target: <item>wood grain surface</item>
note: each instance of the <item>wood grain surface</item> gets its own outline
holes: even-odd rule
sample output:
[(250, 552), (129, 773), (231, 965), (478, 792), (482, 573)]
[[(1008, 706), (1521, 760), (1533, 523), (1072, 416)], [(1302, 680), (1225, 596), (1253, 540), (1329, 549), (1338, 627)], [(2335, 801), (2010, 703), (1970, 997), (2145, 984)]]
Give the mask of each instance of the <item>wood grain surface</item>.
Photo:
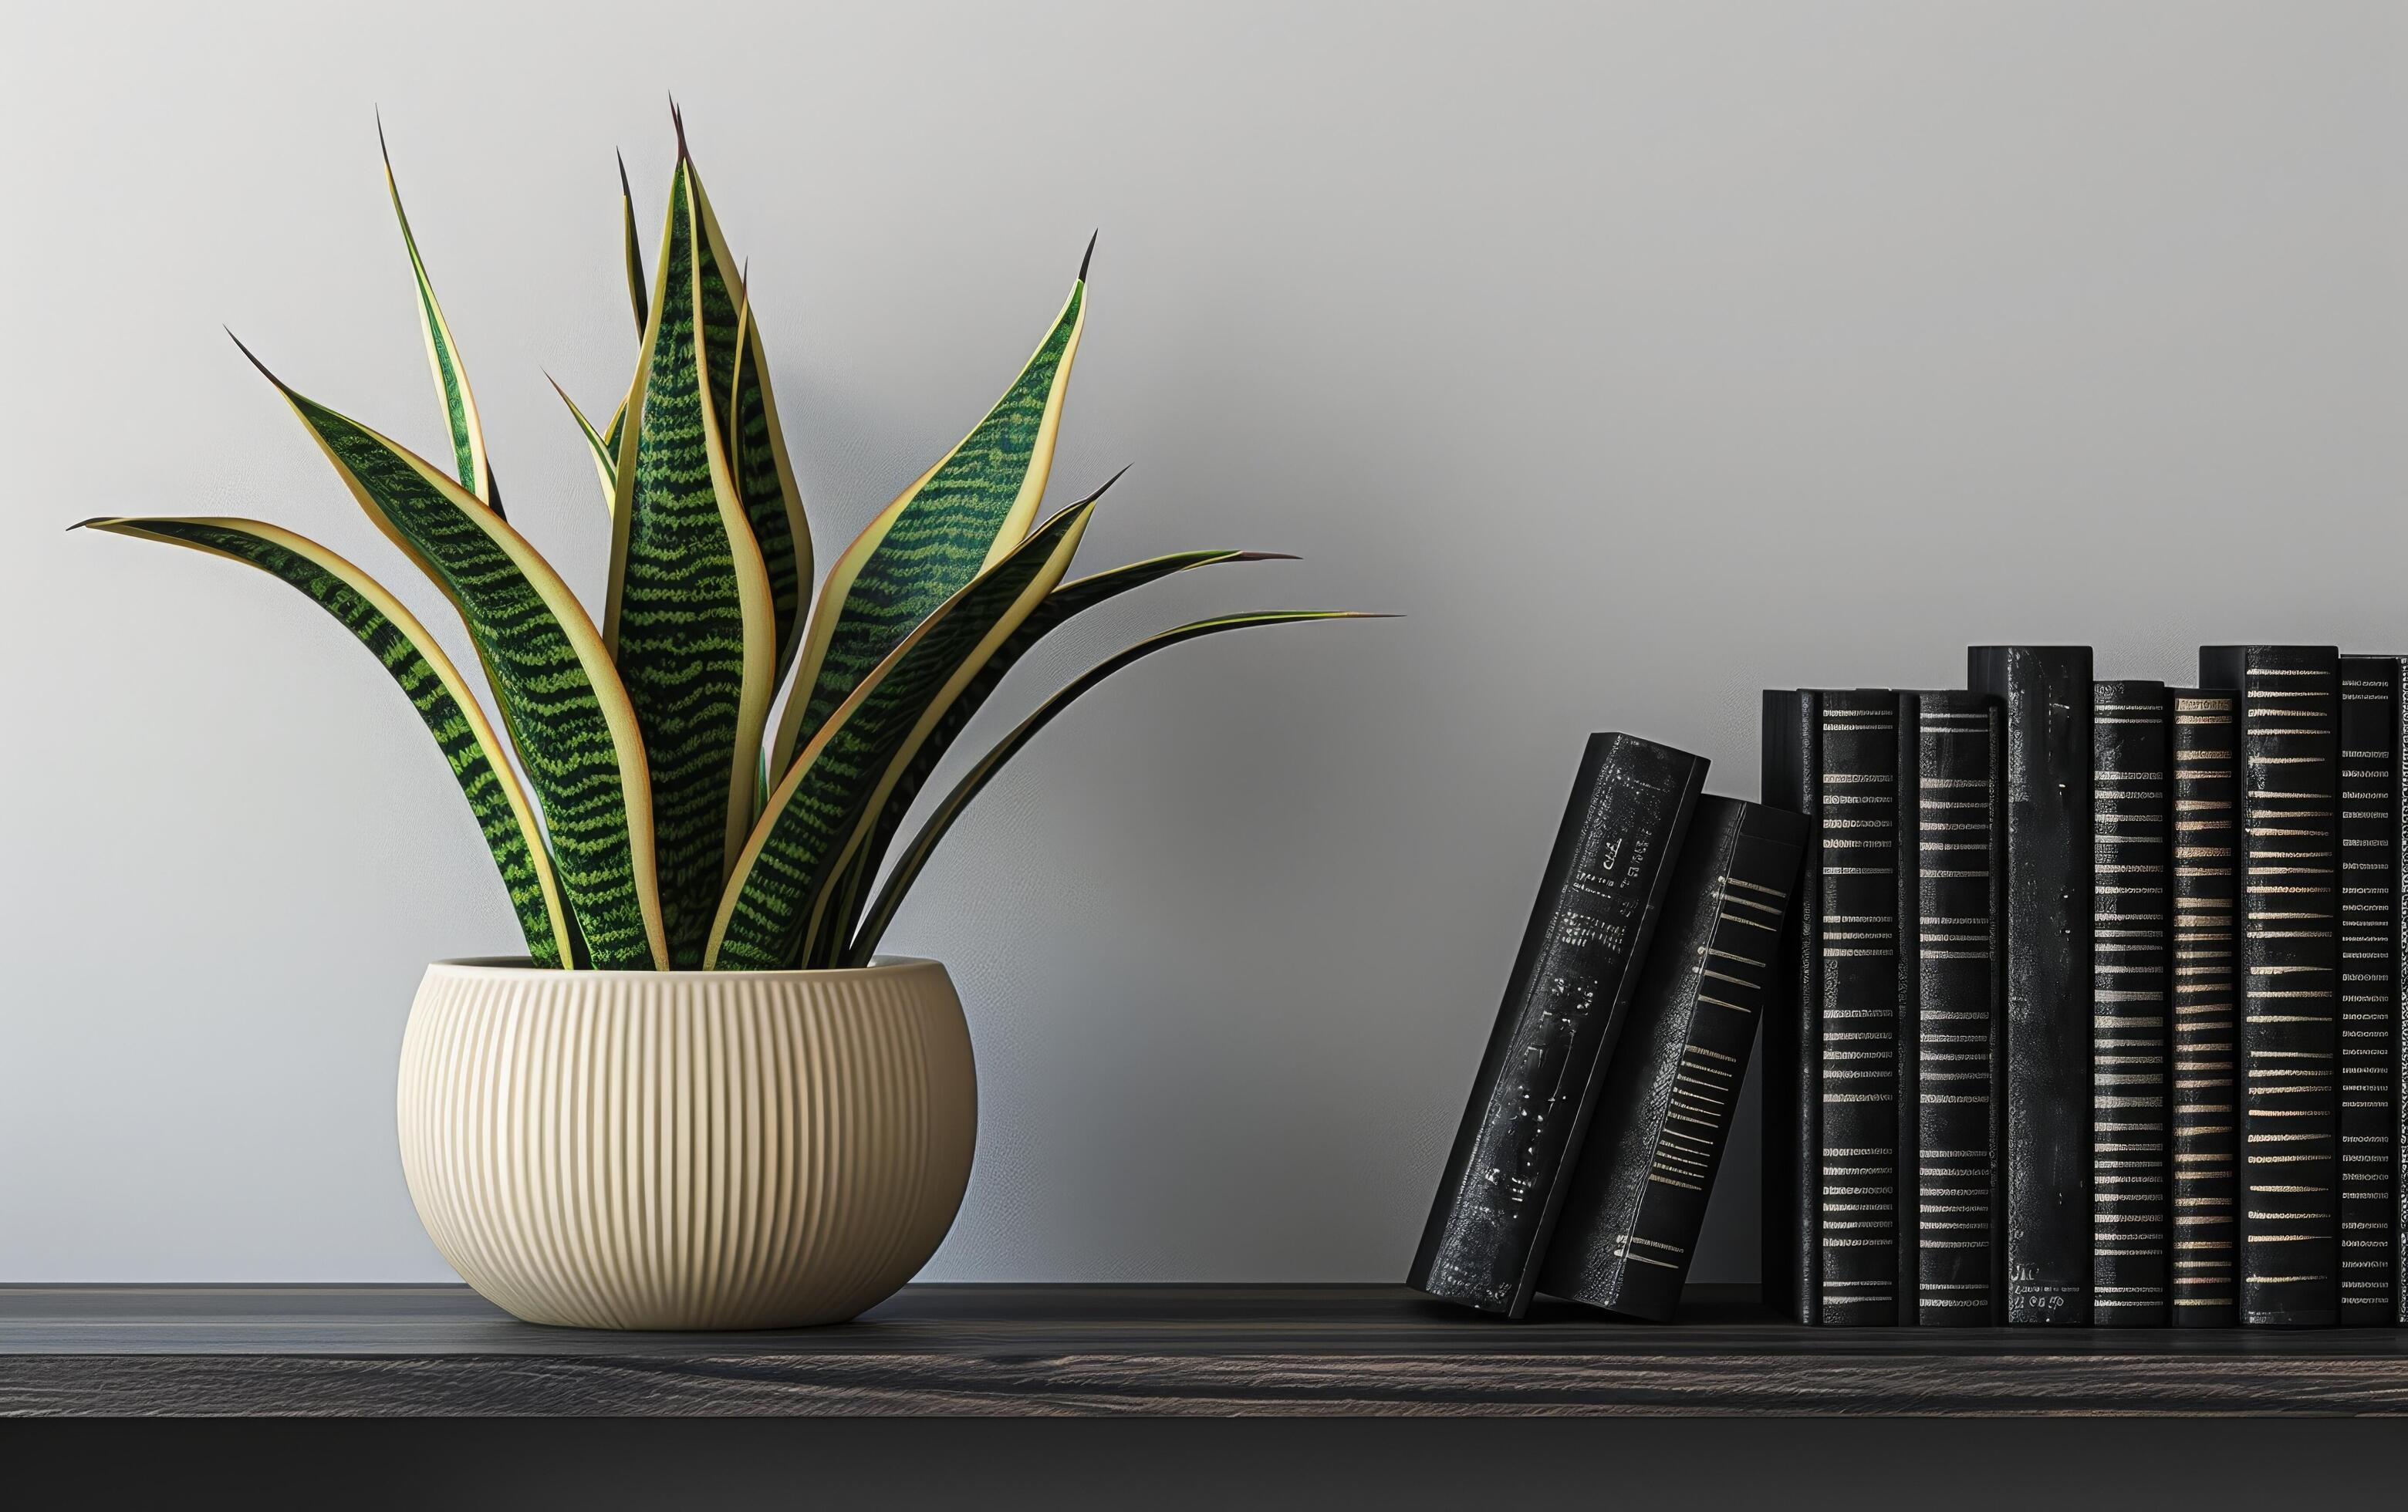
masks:
[(599, 1333), (521, 1325), (460, 1287), (0, 1287), (0, 1415), (232, 1417), (1312, 1416), (2329, 1416), (2408, 1414), (2408, 1336), (2389, 1330), (2271, 1331), (1811, 1329), (1777, 1322), (1733, 1289), (1693, 1288), (1681, 1324), (1645, 1326), (1546, 1303), (1521, 1324), (1487, 1319), (1389, 1287), (914, 1286), (855, 1323), (812, 1331), (709, 1334)]

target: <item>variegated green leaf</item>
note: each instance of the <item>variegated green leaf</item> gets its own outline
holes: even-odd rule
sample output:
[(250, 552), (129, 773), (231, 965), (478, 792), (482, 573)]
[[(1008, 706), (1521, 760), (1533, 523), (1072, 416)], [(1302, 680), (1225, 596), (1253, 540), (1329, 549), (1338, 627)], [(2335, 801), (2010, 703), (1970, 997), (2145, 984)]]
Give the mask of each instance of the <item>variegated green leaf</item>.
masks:
[(536, 816), (476, 698), (423, 625), (367, 574), (322, 546), (273, 525), (237, 518), (100, 518), (81, 522), (93, 529), (187, 547), (251, 565), (297, 589), (336, 620), (371, 652), (406, 694), (437, 742), (485, 838), (519, 920), (531, 960), (539, 966), (562, 966), (569, 958), (569, 922)]
[(935, 849), (966, 806), (1022, 749), (1069, 705), (1119, 670), (1159, 650), (1204, 635), (1248, 627), (1325, 620), (1381, 617), (1340, 611), (1267, 611), (1213, 618), (1182, 625), (1146, 639), (1105, 661), (1063, 689), (1003, 738), (948, 792), (900, 856), (874, 903), (868, 907), (840, 964), (867, 963), (898, 908)]
[(623, 456), (626, 432), (625, 421), (629, 401), (623, 399), (613, 413), (609, 426), (601, 437), (601, 451), (597, 461), (597, 472), (603, 479), (603, 501), (606, 516), (615, 517), (618, 461)]
[[(730, 862), (752, 825), (756, 759), (774, 686), (775, 620), (766, 569), (730, 478), (711, 384), (710, 306), (698, 258), (695, 180), (691, 161), (681, 157), (675, 172), (644, 352), (618, 468), (607, 636), (641, 730), (651, 774), (659, 886), (672, 966), (699, 966)], [(730, 369), (736, 317), (731, 307), (724, 321)]]
[[(740, 283), (735, 362), (724, 418), (731, 472), (767, 571), (778, 630), (777, 675), (781, 678), (801, 645), (812, 578), (812, 548), (809, 528), (779, 421), (766, 358), (747, 294)], [(718, 241), (704, 197), (706, 246)], [(724, 250), (714, 261), (724, 267)]]
[(1021, 541), (1044, 492), (1067, 387), (1083, 322), (1086, 264), (1051, 330), (1003, 398), (957, 447), (880, 513), (837, 561), (827, 577), (804, 641), (793, 689), (772, 750), (772, 770), (781, 772), (862, 678), (937, 606)]
[(830, 889), (892, 786), (960, 690), (1059, 582), (1096, 507), (1092, 498), (1061, 512), (1000, 562), (937, 608), (862, 683), (815, 735), (775, 792), (739, 860), (714, 925), (707, 963), (719, 969), (766, 969), (825, 963), (802, 958), (808, 941), (830, 935), (840, 943), (844, 931), (822, 928)]
[(380, 121), (378, 130), (387, 186), (414, 276), (420, 322), (437, 396), (443, 407), (458, 479), (461, 486), (499, 513), (503, 506), (487, 454), (477, 407), (454, 339), (438, 305), (399, 194)]
[[(554, 379), (554, 387), (568, 407), (592, 450), (606, 513), (615, 514), (617, 469), (628, 405), (624, 398), (612, 414), (608, 427), (598, 432)], [(639, 342), (646, 338), (650, 310), (635, 210), (623, 155), (618, 157), (617, 165), (622, 186), (624, 257), (629, 294)], [(635, 382), (640, 386), (640, 371)]]
[[(903, 810), (922, 788), (953, 742), (1010, 669), (1039, 641), (1068, 620), (1121, 594), (1177, 573), (1212, 564), (1294, 559), (1286, 554), (1236, 550), (1199, 550), (1169, 554), (1109, 570), (1060, 585), (981, 669), (925, 743), (896, 791), (890, 812), (898, 822)], [(883, 843), (877, 849), (882, 859)]]
[(622, 186), (624, 256), (627, 284), (636, 328), (640, 340), (649, 327), (649, 313), (638, 221), (623, 154), (615, 154)]
[(424, 569), (458, 608), (474, 639), (544, 813), (559, 882), (594, 965), (606, 968), (666, 967), (668, 955), (654, 877), (653, 827), (644, 750), (637, 719), (601, 637), (568, 587), (523, 536), (433, 465), (381, 435), (300, 394), (269, 375), (374, 522)]
[[(616, 452), (612, 438), (597, 432), (574, 401), (555, 379), (551, 379), (553, 387), (566, 407), (589, 447), (602, 490), (606, 509), (611, 506), (616, 487)], [(613, 418), (613, 430), (624, 424), (624, 403), (621, 409)]]
[(765, 354), (745, 286), (699, 178), (689, 171), (695, 218), (697, 315), (722, 446), (768, 579), (776, 628), (776, 676), (781, 676), (800, 643), (812, 571), (810, 535), (779, 421)]
[(1059, 586), (972, 678), (920, 748), (877, 815), (870, 834), (848, 867), (837, 912), (849, 920), (878, 872), (909, 809), (945, 754), (1006, 675), (1043, 637), (1075, 616), (1132, 590), (1177, 573), (1216, 563), (1292, 559), (1284, 554), (1229, 550), (1198, 550), (1170, 554), (1112, 569)]

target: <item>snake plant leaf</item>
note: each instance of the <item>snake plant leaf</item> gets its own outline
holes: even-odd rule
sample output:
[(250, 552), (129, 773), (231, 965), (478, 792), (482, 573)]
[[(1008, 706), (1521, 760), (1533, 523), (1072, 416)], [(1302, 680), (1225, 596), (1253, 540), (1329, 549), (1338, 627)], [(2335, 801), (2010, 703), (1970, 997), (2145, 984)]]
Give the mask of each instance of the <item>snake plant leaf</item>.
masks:
[(280, 382), (252, 357), (309, 431), (369, 518), (437, 582), (460, 612), (479, 650), (546, 820), (559, 883), (595, 967), (666, 967), (669, 962), (654, 869), (654, 827), (645, 752), (635, 712), (600, 635), (565, 582), (522, 535), (431, 464), (371, 429), (318, 404)]
[(615, 154), (622, 189), (624, 255), (627, 284), (637, 332), (640, 339), (648, 329), (649, 313), (638, 221), (623, 154)]
[(848, 917), (877, 874), (906, 815), (944, 755), (1010, 669), (1042, 638), (1075, 616), (1130, 591), (1171, 575), (1211, 564), (1295, 559), (1288, 554), (1224, 549), (1180, 552), (1131, 563), (1060, 585), (972, 678), (917, 751), (879, 812), (870, 834), (849, 865), (837, 912)]
[(1328, 620), (1383, 618), (1379, 615), (1344, 611), (1266, 611), (1212, 618), (1182, 625), (1140, 642), (1096, 666), (1056, 693), (979, 760), (940, 802), (898, 859), (875, 901), (867, 908), (842, 963), (866, 963), (936, 848), (967, 806), (1007, 763), (1069, 705), (1118, 671), (1155, 652), (1200, 636), (1250, 627)]
[(923, 747), (895, 792), (888, 812), (896, 822), (952, 744), (1007, 674), (1041, 639), (1072, 618), (1119, 595), (1175, 574), (1212, 564), (1295, 559), (1289, 554), (1223, 549), (1174, 553), (1111, 569), (1060, 585), (1001, 647), (967, 686)]
[(765, 969), (825, 963), (804, 958), (806, 944), (822, 932), (830, 889), (895, 781), (959, 691), (1061, 580), (1096, 505), (1093, 497), (1057, 514), (1008, 556), (947, 600), (882, 661), (817, 733), (772, 794), (730, 881), (712, 931), (706, 964), (717, 969)]
[[(1197, 550), (1167, 555), (1119, 567), (1058, 586), (976, 672), (924, 738), (886, 795), (836, 885), (831, 906), (822, 911), (822, 927), (834, 934), (850, 928), (908, 811), (942, 758), (1012, 666), (1049, 633), (1076, 615), (1131, 590), (1179, 572), (1226, 562), (1295, 560), (1290, 554), (1228, 550)], [(834, 960), (843, 952), (841, 937), (815, 938), (809, 944), (814, 959)], [(1097, 497), (1127, 472), (1125, 467), (1097, 491)]]
[(810, 625), (772, 753), (771, 770), (783, 773), (835, 709), (927, 614), (1022, 540), (1045, 490), (1069, 376), (1084, 321), (1087, 264), (1084, 259), (1067, 301), (1031, 359), (994, 408), (953, 450), (884, 508), (847, 548), (829, 571)]
[(617, 471), (625, 438), (625, 421), (629, 401), (624, 398), (613, 413), (609, 426), (602, 435), (602, 454), (610, 464), (605, 482), (602, 500), (606, 516), (615, 517)]
[[(628, 406), (626, 399), (620, 403), (607, 428), (598, 432), (556, 380), (552, 381), (592, 449), (606, 513), (615, 514), (617, 467)], [(649, 303), (633, 200), (623, 155), (615, 154), (622, 189), (624, 255), (630, 299), (639, 343), (645, 338), (649, 323)]]
[(810, 535), (778, 415), (757, 323), (752, 320), (748, 289), (712, 209), (708, 191), (688, 163), (694, 209), (696, 307), (713, 406), (733, 479), (769, 580), (776, 635), (775, 677), (781, 677), (800, 644), (813, 567)]
[(498, 513), (503, 508), (487, 453), (477, 407), (453, 336), (437, 302), (402, 203), (379, 118), (378, 132), (387, 187), (412, 270), (422, 331), (438, 399), (443, 407), (460, 485)]
[[(611, 438), (597, 431), (559, 382), (547, 375), (547, 378), (568, 409), (589, 447), (601, 487), (606, 509), (611, 506), (616, 487), (616, 450)], [(624, 406), (612, 419), (614, 431), (624, 424)]]
[(472, 693), (424, 626), (385, 589), (354, 564), (319, 544), (273, 525), (242, 519), (154, 517), (90, 519), (82, 527), (186, 547), (256, 567), (303, 592), (361, 641), (402, 690), (437, 744), (483, 834), (518, 918), (530, 957), (538, 966), (559, 967), (569, 959), (570, 922), (537, 820), (499, 739)]
[[(768, 575), (777, 631), (776, 677), (781, 678), (801, 646), (814, 566), (811, 537), (780, 423), (766, 359), (744, 281), (739, 278), (735, 356), (723, 417), (731, 472)], [(705, 194), (699, 194), (705, 247), (716, 249), (710, 262), (724, 269), (727, 257)]]
[(728, 469), (710, 371), (715, 346), (724, 345), (731, 373), (736, 311), (717, 312), (704, 285), (694, 166), (682, 154), (675, 170), (645, 345), (618, 468), (606, 636), (640, 727), (651, 775), (657, 872), (671, 967), (699, 966), (730, 863), (752, 826), (756, 758), (774, 690), (775, 621), (767, 574)]

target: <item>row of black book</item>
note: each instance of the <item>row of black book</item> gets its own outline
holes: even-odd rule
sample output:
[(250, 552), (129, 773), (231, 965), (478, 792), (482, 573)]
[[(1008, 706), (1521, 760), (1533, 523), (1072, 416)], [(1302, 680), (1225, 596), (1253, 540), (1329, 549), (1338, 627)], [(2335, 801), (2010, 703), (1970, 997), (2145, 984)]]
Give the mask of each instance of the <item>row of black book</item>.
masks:
[(2197, 688), (2096, 679), (2088, 647), (1974, 648), (1965, 692), (1781, 692), (1765, 695), (1765, 798), (1815, 822), (1781, 974), (1785, 1002), (1767, 1019), (1764, 1262), (1768, 1298), (1802, 1321), (1834, 1324), (2386, 1325), (2408, 1321), (2401, 1278), (2408, 1220), (2400, 1200), (2401, 1038), (2402, 659), (2342, 655), (2328, 646), (2203, 647)]
[(2408, 1063), (2401, 828), (2408, 820), (2408, 661), (2306, 647), (2203, 648), (2198, 689), (2095, 679), (2088, 648), (1974, 648), (1965, 691), (1766, 693), (1763, 806), (1700, 796), (1704, 760), (1620, 735), (1593, 737), (1410, 1279), (1430, 1295), (1517, 1317), (1539, 1291), (1654, 1319), (1670, 1317), (1692, 1257), (1759, 1018), (1766, 1021), (1763, 1251), (1766, 1299), (1803, 1322), (1831, 1324), (2366, 1325), (2408, 1322), (2408, 1135), (2397, 1112)]

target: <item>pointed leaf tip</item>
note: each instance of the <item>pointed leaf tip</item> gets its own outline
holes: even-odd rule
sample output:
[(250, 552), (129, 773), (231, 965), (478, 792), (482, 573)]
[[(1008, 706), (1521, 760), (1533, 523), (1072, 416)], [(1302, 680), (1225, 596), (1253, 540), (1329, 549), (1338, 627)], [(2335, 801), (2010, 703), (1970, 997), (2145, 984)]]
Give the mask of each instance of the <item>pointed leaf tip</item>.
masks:
[(622, 185), (623, 198), (632, 201), (632, 193), (624, 159), (624, 153), (614, 148), (614, 156), (617, 160), (618, 171)]
[(1093, 254), (1099, 233), (1099, 227), (1091, 233), (1091, 238), (1083, 254), (1077, 277), (1077, 281), (1082, 282), (1086, 281)]
[(282, 382), (232, 331), (230, 327), (224, 327), (229, 338), (258, 371), (281, 392), (291, 392)]
[(1098, 499), (1120, 480), (1133, 464), (1125, 464), (1082, 502), (1093, 502)]
[(1227, 560), (1234, 562), (1249, 562), (1281, 560), (1294, 561), (1302, 559), (1294, 553), (1254, 551), (1240, 551), (1232, 554)]
[(680, 163), (691, 163), (682, 120), (681, 110), (672, 94), (669, 101), (673, 123), (677, 136)]

